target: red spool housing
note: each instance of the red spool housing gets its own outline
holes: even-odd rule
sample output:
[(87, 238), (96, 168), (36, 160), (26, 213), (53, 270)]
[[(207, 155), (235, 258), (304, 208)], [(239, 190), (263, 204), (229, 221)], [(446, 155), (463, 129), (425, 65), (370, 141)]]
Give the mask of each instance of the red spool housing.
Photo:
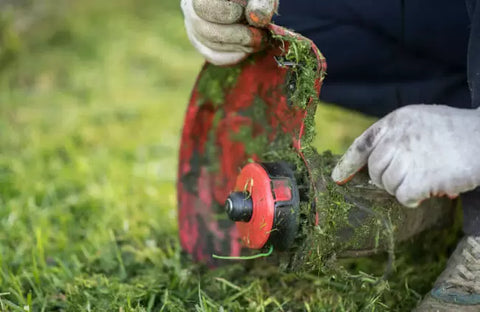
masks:
[(256, 163), (250, 163), (243, 168), (237, 179), (234, 191), (247, 192), (250, 194), (253, 204), (253, 213), (249, 222), (236, 222), (240, 237), (244, 246), (253, 249), (260, 249), (266, 244), (270, 236), (274, 220), (275, 206), (275, 202), (271, 188), (271, 180), (264, 168), (260, 165)]
[(252, 204), (252, 211), (251, 218), (246, 222), (239, 221), (235, 223), (244, 246), (251, 249), (261, 249), (268, 243), (272, 244), (278, 249), (287, 249), (295, 237), (298, 225), (297, 223), (299, 199), (298, 191), (292, 172), (285, 163), (267, 163), (263, 164), (251, 163), (245, 166), (241, 171), (236, 181), (234, 192), (243, 192)]

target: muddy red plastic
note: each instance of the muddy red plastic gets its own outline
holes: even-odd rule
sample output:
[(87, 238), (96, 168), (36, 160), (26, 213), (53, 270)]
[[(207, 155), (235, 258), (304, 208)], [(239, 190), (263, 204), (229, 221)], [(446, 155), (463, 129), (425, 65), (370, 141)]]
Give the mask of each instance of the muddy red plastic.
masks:
[[(295, 213), (282, 218), (283, 207), (295, 206), (296, 194), (295, 181), (290, 168), (279, 159), (277, 164), (264, 164), (265, 160), (249, 143), (262, 137), (267, 139), (256, 145), (267, 145), (280, 139), (286, 139), (302, 159), (302, 142), (305, 132), (304, 122), (308, 114), (314, 114), (316, 102), (310, 100), (301, 108), (292, 105), (290, 100), (295, 67), (279, 61), (288, 53), (290, 46), (287, 40), (272, 39), (267, 49), (251, 56), (241, 63), (228, 68), (219, 67), (206, 63), (198, 77), (187, 109), (181, 143), (177, 187), (179, 231), (182, 248), (195, 260), (214, 266), (221, 264), (221, 260), (211, 258), (213, 254), (228, 256), (239, 256), (245, 248), (261, 248), (269, 244), (276, 244), (281, 250), (294, 238), (296, 228)], [(317, 60), (316, 70), (318, 78), (313, 82), (318, 95), (326, 68), (325, 59), (310, 40), (276, 25), (268, 25), (271, 34), (306, 42), (311, 48), (311, 52)], [(251, 196), (252, 211), (241, 211), (236, 222), (230, 220), (225, 212), (225, 202), (232, 191), (249, 193), (242, 198), (239, 193), (231, 201), (241, 201), (248, 206), (247, 196)], [(280, 222), (284, 231), (271, 231), (272, 227)], [(219, 82), (219, 73), (224, 75)], [(232, 78), (228, 73), (235, 74)]]

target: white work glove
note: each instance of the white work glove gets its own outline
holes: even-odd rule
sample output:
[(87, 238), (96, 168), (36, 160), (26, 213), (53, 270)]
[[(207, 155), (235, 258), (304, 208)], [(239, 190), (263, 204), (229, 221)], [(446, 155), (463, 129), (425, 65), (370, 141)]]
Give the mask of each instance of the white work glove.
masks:
[(385, 190), (396, 197), (400, 203), (408, 207), (417, 207), (423, 200), (433, 196), (448, 196), (453, 198), (480, 185), (480, 109), (461, 109), (440, 105), (411, 105), (396, 110), (374, 124), (355, 140), (333, 170), (332, 177), (338, 184), (346, 183), (359, 170), (368, 163), (369, 176), (374, 185)]
[[(259, 28), (264, 27), (270, 22), (278, 4), (278, 0), (248, 0), (224, 0), (182, 0), (181, 5), (184, 16), (186, 30), (189, 38), (194, 47), (210, 62), (216, 65), (229, 65), (234, 64), (244, 59), (251, 53), (261, 50), (266, 36), (266, 32)], [(245, 5), (238, 4), (244, 2)]]

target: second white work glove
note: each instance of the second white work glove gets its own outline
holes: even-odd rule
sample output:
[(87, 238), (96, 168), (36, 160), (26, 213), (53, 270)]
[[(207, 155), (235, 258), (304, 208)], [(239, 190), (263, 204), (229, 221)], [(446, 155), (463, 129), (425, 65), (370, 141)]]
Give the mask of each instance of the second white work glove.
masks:
[[(194, 47), (205, 57), (207, 61), (216, 65), (229, 65), (234, 64), (242, 60), (251, 53), (260, 50), (264, 43), (265, 35), (265, 31), (259, 28), (266, 26), (270, 22), (278, 4), (278, 0), (233, 0), (181, 0), (181, 5), (184, 16), (187, 34)], [(240, 4), (244, 1), (244, 5)]]
[(339, 184), (345, 183), (360, 169), (367, 164), (371, 180), (375, 185), (385, 190), (396, 197), (404, 206), (415, 207), (422, 201), (432, 196), (444, 196), (455, 197), (480, 185), (480, 109), (461, 109), (440, 105), (411, 105), (399, 109), (391, 113), (374, 124), (355, 140), (333, 170), (332, 177)]

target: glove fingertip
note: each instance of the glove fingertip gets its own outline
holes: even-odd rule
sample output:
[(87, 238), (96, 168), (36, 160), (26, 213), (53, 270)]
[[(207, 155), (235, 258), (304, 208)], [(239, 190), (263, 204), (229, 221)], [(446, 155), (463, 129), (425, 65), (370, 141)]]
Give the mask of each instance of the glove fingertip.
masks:
[(249, 0), (246, 8), (245, 15), (248, 22), (251, 26), (262, 28), (266, 27), (271, 21), (273, 17), (277, 10), (278, 1), (274, 0)]
[(271, 22), (273, 15), (274, 12), (266, 13), (264, 11), (260, 10), (254, 10), (249, 12), (246, 16), (248, 23), (253, 26), (258, 27), (265, 27)]
[(414, 200), (403, 202), (401, 202), (401, 204), (408, 208), (412, 208), (412, 209), (416, 208), (425, 200), (427, 199), (422, 199), (424, 200), (420, 200), (418, 201)]
[(334, 180), (336, 184), (342, 186), (340, 185), (345, 185), (347, 183), (352, 180), (355, 175), (356, 174), (353, 174), (351, 175), (346, 178), (342, 179)]
[(399, 203), (408, 208), (416, 208), (425, 200), (429, 198), (430, 197), (421, 197), (402, 195), (405, 193), (401, 192), (398, 192), (397, 190), (396, 197)]
[(339, 185), (343, 185), (350, 181), (355, 175), (356, 172), (350, 173), (352, 172), (346, 172), (342, 163), (340, 161), (335, 167), (332, 172), (331, 176), (334, 181)]

